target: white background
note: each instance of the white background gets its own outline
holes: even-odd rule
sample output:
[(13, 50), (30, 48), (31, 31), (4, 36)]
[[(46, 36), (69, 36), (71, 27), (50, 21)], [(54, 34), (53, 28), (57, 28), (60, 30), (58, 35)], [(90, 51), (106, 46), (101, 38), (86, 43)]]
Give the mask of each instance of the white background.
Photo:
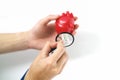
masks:
[[(38, 20), (50, 14), (61, 14), (62, 12), (69, 11), (71, 12), (79, 18), (76, 23), (78, 23), (80, 26), (75, 37), (75, 42), (71, 47), (67, 48), (68, 53), (70, 58), (62, 73), (58, 76), (53, 79), (54, 80), (120, 80), (120, 27), (120, 5), (119, 0), (66, 0), (15, 0), (0, 0), (0, 33), (16, 32), (25, 31), (30, 29), (35, 25)], [(16, 52), (8, 54), (0, 55), (0, 80), (19, 80), (32, 62), (37, 55), (39, 51), (35, 50), (28, 50), (24, 51)]]

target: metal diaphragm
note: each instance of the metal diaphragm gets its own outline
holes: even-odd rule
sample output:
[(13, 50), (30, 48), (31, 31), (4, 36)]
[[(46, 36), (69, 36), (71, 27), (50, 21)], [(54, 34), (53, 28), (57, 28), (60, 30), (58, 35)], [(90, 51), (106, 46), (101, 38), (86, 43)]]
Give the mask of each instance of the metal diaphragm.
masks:
[(72, 45), (74, 41), (74, 36), (71, 34), (67, 32), (65, 32), (58, 34), (56, 37), (56, 41), (58, 41), (62, 40), (65, 47), (68, 47)]

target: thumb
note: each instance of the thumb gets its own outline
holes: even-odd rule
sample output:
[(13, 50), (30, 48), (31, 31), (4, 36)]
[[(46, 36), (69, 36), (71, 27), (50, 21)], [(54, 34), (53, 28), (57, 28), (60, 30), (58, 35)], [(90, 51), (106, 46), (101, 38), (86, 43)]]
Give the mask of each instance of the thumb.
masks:
[(60, 16), (58, 15), (50, 15), (42, 19), (43, 26), (44, 25), (45, 25), (49, 23), (50, 21), (55, 20)]
[(49, 56), (49, 51), (50, 53), (51, 49), (55, 48), (57, 45), (57, 43), (56, 42), (47, 42), (41, 52), (41, 56), (42, 55), (45, 57)]

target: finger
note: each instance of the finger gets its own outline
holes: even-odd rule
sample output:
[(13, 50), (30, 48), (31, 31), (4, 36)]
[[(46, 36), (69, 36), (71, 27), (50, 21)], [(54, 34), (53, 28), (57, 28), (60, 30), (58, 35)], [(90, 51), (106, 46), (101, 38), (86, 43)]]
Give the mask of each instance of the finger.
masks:
[(43, 24), (44, 25), (48, 24), (50, 21), (55, 20), (60, 16), (58, 15), (50, 15), (41, 20)]
[(76, 31), (74, 31), (73, 30), (72, 35), (75, 35), (76, 33)]
[(65, 52), (61, 58), (59, 60), (57, 64), (58, 73), (59, 71), (60, 73), (63, 69), (65, 65), (68, 60), (68, 56), (66, 52)]
[(76, 30), (80, 27), (78, 26), (80, 25), (76, 24), (75, 23), (74, 30), (72, 33), (74, 36), (76, 34)]
[(78, 29), (79, 27), (79, 25), (77, 24), (74, 25), (74, 30)]
[(55, 24), (53, 23), (51, 23), (47, 25), (54, 33), (55, 30)]
[(75, 21), (79, 18), (75, 16), (74, 19)]
[(65, 51), (63, 43), (60, 41), (59, 41), (57, 45), (56, 49), (50, 57), (53, 61), (57, 62), (62, 55), (63, 55)]
[(41, 53), (41, 56), (42, 54), (44, 58), (45, 57), (49, 56), (49, 54), (50, 50), (56, 47), (57, 45), (57, 43), (55, 42), (49, 43), (51, 42), (47, 42), (44, 47)]

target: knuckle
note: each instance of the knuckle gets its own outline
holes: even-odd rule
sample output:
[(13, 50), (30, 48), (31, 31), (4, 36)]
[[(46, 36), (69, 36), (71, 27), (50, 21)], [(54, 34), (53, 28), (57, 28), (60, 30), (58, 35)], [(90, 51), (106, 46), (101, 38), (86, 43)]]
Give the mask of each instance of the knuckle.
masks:
[(55, 69), (57, 68), (53, 69), (53, 73), (56, 74), (57, 74), (57, 69)]
[(57, 75), (61, 74), (62, 71), (58, 70), (57, 73)]
[(68, 61), (69, 57), (66, 53), (66, 58)]
[(50, 60), (47, 61), (47, 66), (53, 66), (53, 62)]
[(65, 53), (65, 49), (62, 47), (58, 49), (58, 51), (63, 53), (64, 51)]
[(56, 69), (53, 70), (53, 72), (57, 75), (61, 74), (61, 71), (56, 68)]

